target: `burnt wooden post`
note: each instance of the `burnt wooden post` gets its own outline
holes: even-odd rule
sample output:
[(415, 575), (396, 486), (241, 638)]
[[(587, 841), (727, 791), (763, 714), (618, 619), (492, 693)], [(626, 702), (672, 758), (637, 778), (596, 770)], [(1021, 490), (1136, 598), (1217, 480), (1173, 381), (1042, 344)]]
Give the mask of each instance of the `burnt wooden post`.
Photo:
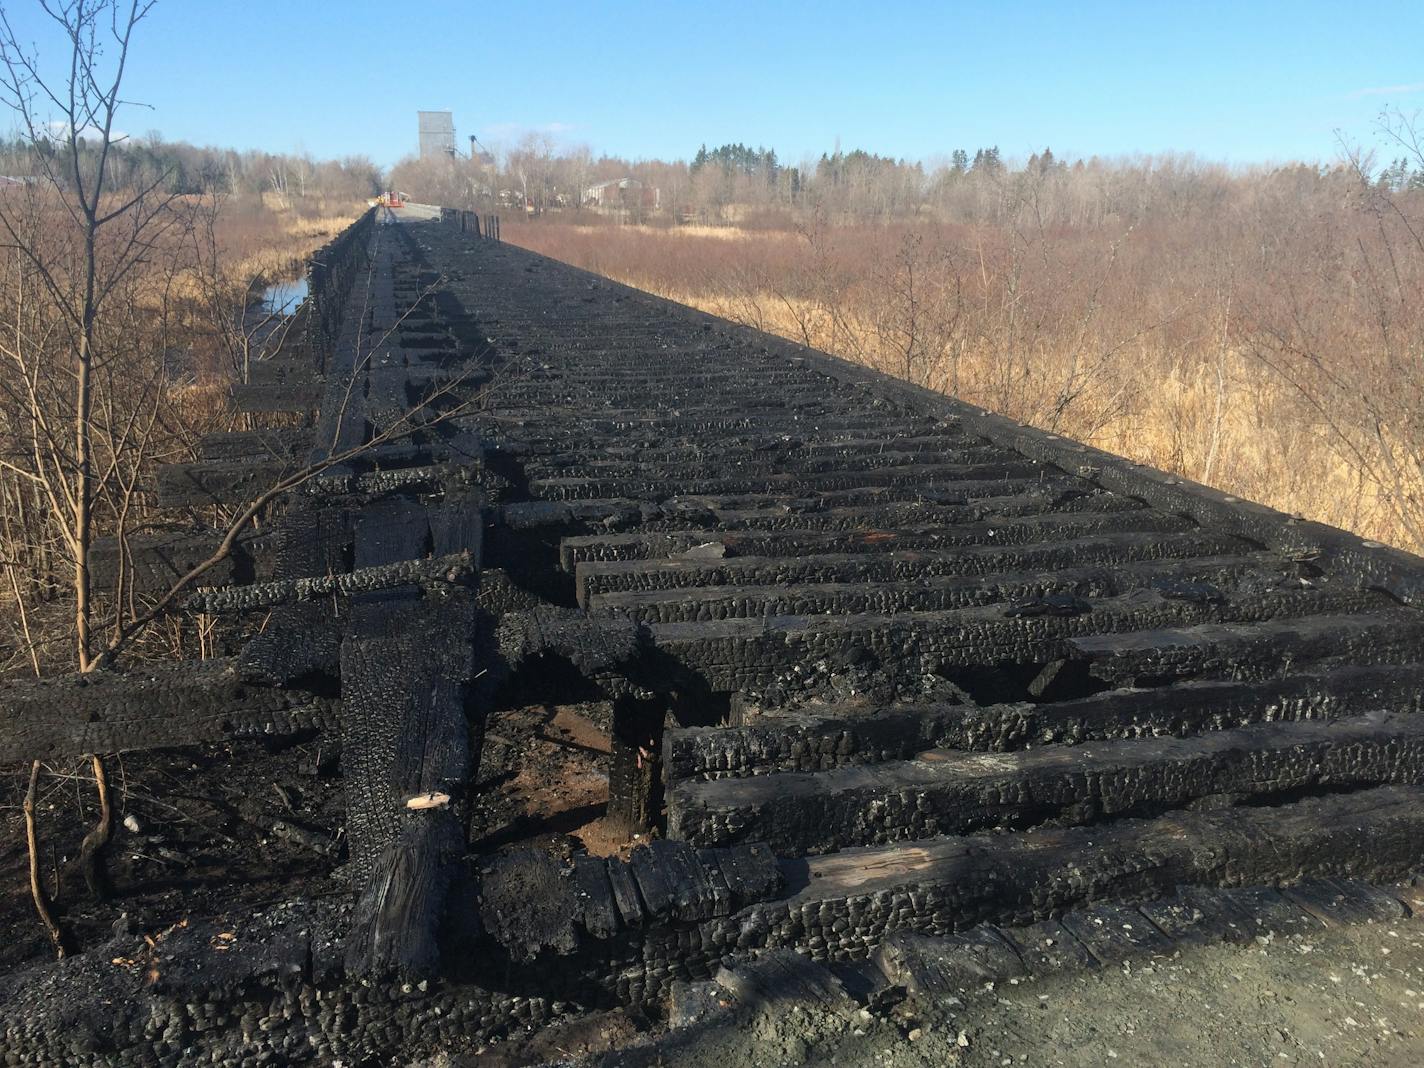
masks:
[[(364, 883), (347, 946), (347, 967), (360, 974), (393, 970), (418, 977), (433, 974), (439, 963), (437, 935), (446, 896), (464, 850), (465, 790), (473, 777), (482, 731), (482, 713), (467, 715), (475, 666), (476, 605), (466, 590), (453, 590), (437, 598), (408, 586), (353, 596), (351, 616), (341, 650), (343, 771), (347, 782), (347, 823), (353, 871)], [(429, 543), (433, 551), (479, 551), (479, 500), (457, 495), (439, 507), (396, 496), (372, 502), (363, 509), (355, 529), (355, 563), (359, 569), (419, 558)]]
[(662, 746), (666, 706), (665, 699), (621, 696), (614, 699), (607, 817), (610, 825), (631, 834), (644, 833), (656, 826), (660, 819), (663, 796), (662, 765)]
[(469, 683), (474, 673), (474, 605), (466, 596), (440, 601), (420, 600), (416, 591), (399, 589), (363, 595), (353, 601), (353, 617), (342, 651), (342, 760), (347, 789), (347, 823), (353, 871), (364, 882), (347, 945), (347, 967), (358, 973), (394, 971), (417, 976), (432, 975), (440, 962), (437, 935), (447, 892), (464, 851), (463, 812), (478, 739), (478, 723), (473, 744), (466, 712)]

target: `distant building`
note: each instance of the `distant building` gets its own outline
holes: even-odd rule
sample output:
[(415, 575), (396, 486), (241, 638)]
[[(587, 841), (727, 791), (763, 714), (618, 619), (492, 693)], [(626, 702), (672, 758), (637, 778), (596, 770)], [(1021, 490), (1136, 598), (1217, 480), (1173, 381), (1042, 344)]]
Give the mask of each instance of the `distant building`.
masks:
[(584, 191), (582, 200), (585, 205), (597, 208), (617, 208), (640, 207), (645, 210), (657, 210), (660, 205), (660, 190), (656, 187), (649, 187), (636, 178), (625, 177), (601, 182), (587, 187)]
[(419, 158), (423, 161), (433, 159), (450, 159), (457, 153), (452, 111), (418, 111)]

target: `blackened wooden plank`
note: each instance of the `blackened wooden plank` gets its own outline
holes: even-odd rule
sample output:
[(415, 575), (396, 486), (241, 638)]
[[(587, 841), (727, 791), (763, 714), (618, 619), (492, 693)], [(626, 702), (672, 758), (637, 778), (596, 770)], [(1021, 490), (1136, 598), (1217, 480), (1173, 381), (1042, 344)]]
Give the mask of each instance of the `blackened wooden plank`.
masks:
[(1260, 936), (1304, 934), (1320, 930), (1324, 926), (1319, 920), (1285, 897), (1276, 889), (1266, 886), (1225, 889), (1221, 892), (1228, 904), (1244, 916), (1251, 927), (1251, 934)]
[(1282, 663), (1298, 666), (1318, 662), (1355, 666), (1416, 661), (1424, 657), (1424, 618), (1415, 610), (1401, 608), (1354, 615), (1319, 616), (1238, 624), (1209, 624), (1132, 633), (1090, 636), (1068, 639), (1076, 656), (1088, 661), (1093, 677), (1119, 685), (1145, 679), (1157, 683), (1191, 677), (1262, 678), (1281, 673)]
[(987, 981), (998, 982), (1026, 974), (1025, 966), (1016, 949), (993, 926), (981, 925), (958, 935), (935, 937), (904, 930), (895, 932), (885, 939), (873, 954), (873, 961), (891, 983), (902, 986), (912, 995), (933, 1003)]
[(627, 926), (636, 928), (643, 926), (645, 914), (637, 883), (630, 863), (610, 857), (607, 861), (607, 871), (615, 902), (623, 921)]
[(608, 864), (604, 858), (584, 854), (574, 857), (574, 877), (583, 910), (583, 921), (585, 929), (595, 938), (610, 939), (620, 928), (617, 910), (609, 877)]
[(1141, 904), (1138, 910), (1171, 940), (1184, 945), (1214, 944), (1224, 942), (1242, 944), (1252, 939), (1251, 923), (1218, 891), (1206, 888), (1189, 887), (1181, 889), (1175, 897)]
[(1352, 880), (1312, 879), (1281, 888), (1282, 895), (1328, 926), (1363, 923), (1399, 921), (1407, 916), (1407, 910), (1398, 899), (1368, 884)]
[(267, 685), (286, 686), (314, 677), (332, 681), (338, 675), (341, 653), (341, 629), (329, 603), (311, 602), (280, 606), (274, 609), (261, 631), (242, 649), (237, 658), (237, 670), (242, 676)]
[(655, 839), (648, 846), (668, 885), (673, 903), (673, 913), (678, 919), (692, 921), (712, 916), (716, 905), (712, 888), (703, 872), (694, 849), (683, 842)]
[(243, 737), (274, 736), (336, 726), (339, 702), (301, 690), (256, 686), (244, 679), (230, 659), (170, 665), (152, 664), (133, 674), (89, 673), (10, 683), (0, 689), (0, 763), (191, 745)]
[(484, 511), (482, 505), (482, 495), (474, 490), (449, 493), (438, 506), (431, 506), (429, 519), (434, 555), (440, 556), (463, 552), (471, 553), (477, 569), (481, 566), (484, 525)]
[(668, 835), (703, 847), (762, 841), (784, 856), (828, 852), (837, 848), (946, 834), (964, 834), (995, 827), (1026, 827), (1052, 817), (1069, 823), (1127, 812), (1149, 801), (1173, 808), (1213, 794), (1267, 795), (1296, 790), (1424, 781), (1424, 716), (1379, 714), (1328, 721), (1261, 724), (1184, 738), (1162, 737), (1134, 738), (1072, 746), (1043, 745), (1005, 756), (950, 750), (926, 750), (910, 760), (846, 766), (815, 773), (788, 772), (673, 784), (668, 793)]
[[(900, 893), (908, 901), (900, 926), (926, 926), (948, 915), (963, 929), (980, 922), (1031, 922), (1092, 901), (1159, 898), (1182, 885), (1260, 885), (1270, 882), (1346, 875), (1373, 881), (1396, 878), (1418, 867), (1420, 841), (1424, 839), (1424, 786), (1385, 786), (1270, 806), (1173, 813), (1158, 819), (1124, 819), (1093, 827), (1043, 828), (1021, 834), (945, 837), (901, 845), (858, 848), (783, 864), (790, 883), (781, 908), (813, 916), (822, 903)], [(1306, 928), (1320, 925), (1273, 890), (1276, 905), (1291, 910)]]
[(325, 392), (325, 384), (315, 381), (302, 383), (293, 382), (234, 384), (230, 390), (235, 408), (240, 412), (252, 413), (267, 412), (308, 412), (316, 408), (321, 402)]
[(1056, 513), (929, 526), (924, 520), (904, 522), (889, 530), (876, 527), (840, 530), (790, 529), (730, 531), (680, 530), (570, 536), (560, 542), (560, 565), (571, 574), (580, 562), (652, 560), (674, 557), (708, 541), (721, 545), (727, 556), (783, 557), (835, 553), (867, 553), (977, 545), (1017, 545), (1065, 541), (1108, 532), (1180, 532), (1194, 529), (1194, 524), (1178, 517), (1143, 512), (1130, 514)]
[(718, 863), (732, 896), (732, 907), (734, 911), (752, 903), (768, 899), (780, 892), (784, 879), (775, 854), (765, 845), (752, 844), (729, 848), (699, 851), (705, 861)]
[(1062, 918), (1063, 925), (1102, 963), (1111, 965), (1137, 957), (1171, 955), (1175, 946), (1140, 911), (1129, 906), (1101, 905), (1084, 910), (1066, 913)]
[(672, 890), (662, 869), (648, 846), (638, 846), (631, 852), (629, 865), (650, 919), (665, 920), (671, 916), (675, 905)]
[(945, 576), (987, 576), (1002, 573), (1074, 568), (1157, 560), (1171, 560), (1238, 554), (1245, 548), (1237, 541), (1208, 531), (1182, 534), (1154, 535), (1133, 534), (1109, 535), (1043, 545), (1011, 547), (975, 546), (949, 551), (914, 550), (867, 554), (827, 554), (785, 558), (733, 557), (717, 560), (616, 561), (579, 564), (574, 575), (581, 604), (597, 594), (625, 591), (679, 589), (718, 585), (730, 586), (903, 581)]
[(362, 511), (357, 521), (355, 539), (355, 568), (363, 568), (423, 557), (427, 554), (430, 542), (429, 516), (424, 505), (404, 497), (389, 497), (369, 504)]
[(698, 866), (706, 883), (711, 904), (711, 916), (727, 916), (732, 910), (734, 897), (721, 865), (714, 856), (709, 856), (707, 850), (697, 850), (695, 854), (695, 862)]
[(251, 461), (220, 462), (208, 461), (195, 464), (167, 464), (159, 468), (157, 479), (158, 500), (162, 507), (199, 507), (217, 504), (236, 505), (255, 500), (297, 468), (295, 462), (280, 458)]
[(844, 1015), (854, 1012), (855, 1006), (839, 981), (829, 969), (790, 949), (774, 949), (763, 953), (754, 961), (739, 962), (719, 970), (715, 978), (718, 985), (746, 1004), (784, 1006), (813, 1004), (822, 1009)]
[(1049, 919), (1025, 926), (1000, 929), (1001, 935), (1015, 948), (1028, 971), (1034, 975), (1043, 975), (1072, 970), (1097, 968), (1098, 962), (1081, 942), (1060, 921)]
[(437, 933), (446, 895), (463, 848), (464, 790), (472, 769), (471, 728), (466, 709), (474, 666), (475, 617), (472, 602), (458, 597), (429, 602), (371, 592), (353, 600), (351, 625), (342, 646), (342, 761), (347, 793), (347, 824), (352, 870), (365, 886), (349, 946), (348, 965), (357, 971), (377, 973), (393, 970), (415, 975), (431, 975), (439, 960)]

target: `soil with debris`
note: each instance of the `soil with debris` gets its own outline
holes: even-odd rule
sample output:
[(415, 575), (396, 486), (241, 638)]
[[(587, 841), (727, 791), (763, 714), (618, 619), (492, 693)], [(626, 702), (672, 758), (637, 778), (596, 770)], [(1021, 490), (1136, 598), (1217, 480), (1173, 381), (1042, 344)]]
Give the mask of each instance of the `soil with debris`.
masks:
[[(81, 842), (98, 820), (98, 794), (88, 760), (42, 768), (36, 795), (36, 835), (42, 886), (52, 899), (55, 917), (79, 951), (106, 940), (116, 923), (134, 931), (159, 931), (192, 915), (248, 912), (293, 898), (350, 893), (337, 871), (344, 858), (344, 798), (338, 773), (339, 755), (330, 741), (313, 738), (270, 745), (257, 741), (106, 757), (114, 824), (106, 864), (110, 884), (102, 902), (91, 894), (75, 864)], [(28, 766), (7, 767), (0, 776), (0, 973), (54, 952), (39, 922), (29, 888), (29, 860), (22, 809), (30, 770)]]
[(1404, 1068), (1424, 1063), (1424, 918), (1398, 922), (1337, 928), (1305, 936), (1273, 937), (1245, 947), (1222, 945), (1187, 948), (1172, 956), (1112, 969), (1070, 973), (968, 989), (946, 1003), (919, 1006), (909, 999), (873, 1012), (863, 1006), (844, 1014), (806, 1006), (729, 1007), (724, 1014), (618, 1052), (556, 1061), (583, 1066), (726, 1068), (730, 1066), (836, 1065), (892, 1068), (1050, 1066), (1054, 1068), (1167, 1065), (1278, 1068), (1309, 1065)]
[(485, 734), (479, 780), (475, 793), (470, 833), (472, 850), (482, 854), (508, 847), (537, 847), (565, 857), (580, 847), (604, 856), (626, 847), (626, 840), (605, 832), (603, 817), (608, 798), (609, 727), (612, 709), (608, 701), (566, 705), (536, 705), (500, 711), (492, 716)]
[[(88, 760), (41, 769), (36, 817), (42, 885), (53, 900), (53, 913), (77, 950), (104, 941), (116, 923), (135, 931), (159, 931), (188, 917), (219, 913), (239, 914), (285, 900), (351, 892), (340, 872), (346, 858), (343, 831), (345, 812), (336, 741), (313, 737), (267, 742), (257, 740), (105, 758), (114, 815), (107, 867), (111, 882), (104, 901), (94, 900), (75, 865), (81, 843), (98, 818), (98, 796)], [(526, 707), (498, 713), (490, 721), (471, 821), (472, 848), (479, 851), (534, 845), (566, 857), (579, 847), (607, 855), (628, 844), (602, 831), (607, 796), (608, 722), (612, 710), (605, 704)], [(6, 768), (0, 776), (0, 972), (53, 955), (29, 892), (28, 856), (22, 810), (29, 765)]]

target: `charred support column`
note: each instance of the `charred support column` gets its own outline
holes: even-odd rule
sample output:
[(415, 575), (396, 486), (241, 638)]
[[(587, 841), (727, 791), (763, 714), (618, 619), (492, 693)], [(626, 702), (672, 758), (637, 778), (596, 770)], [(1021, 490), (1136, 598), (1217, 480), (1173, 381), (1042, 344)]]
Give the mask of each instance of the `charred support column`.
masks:
[(662, 746), (667, 705), (665, 699), (622, 696), (614, 699), (609, 780), (608, 823), (631, 834), (643, 833), (653, 828), (660, 820), (663, 799)]
[(479, 744), (480, 718), (467, 716), (474, 665), (475, 607), (463, 591), (443, 600), (416, 600), (413, 591), (395, 590), (360, 595), (353, 602), (353, 617), (342, 651), (342, 738), (352, 870), (366, 883), (354, 916), (346, 954), (347, 968), (358, 973), (396, 972), (420, 978), (434, 973), (440, 961), (437, 937), (447, 894), (464, 851), (463, 810)]

